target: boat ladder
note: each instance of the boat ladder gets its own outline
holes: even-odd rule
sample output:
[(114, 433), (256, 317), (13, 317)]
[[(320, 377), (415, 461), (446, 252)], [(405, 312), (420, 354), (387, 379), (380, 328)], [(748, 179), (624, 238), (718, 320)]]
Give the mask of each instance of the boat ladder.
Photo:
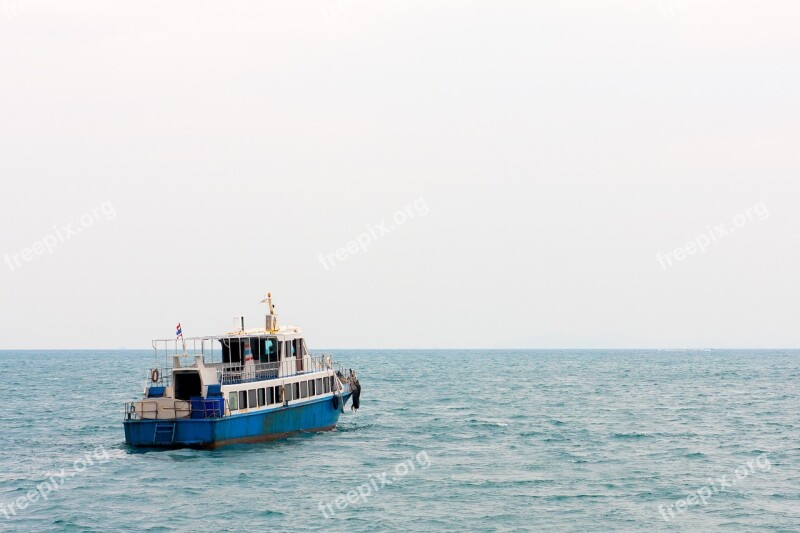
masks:
[(167, 421), (163, 422), (156, 422), (153, 441), (153, 444), (172, 444), (174, 441), (176, 422), (174, 421)]

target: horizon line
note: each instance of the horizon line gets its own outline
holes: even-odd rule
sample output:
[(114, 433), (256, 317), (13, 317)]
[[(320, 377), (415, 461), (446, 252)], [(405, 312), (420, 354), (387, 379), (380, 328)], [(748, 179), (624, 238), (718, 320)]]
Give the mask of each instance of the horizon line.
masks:
[[(800, 347), (679, 347), (662, 348), (646, 347), (578, 347), (556, 348), (534, 348), (530, 347), (524, 348), (466, 348), (462, 347), (446, 348), (404, 348), (394, 347), (390, 348), (341, 347), (337, 348), (325, 348), (309, 351), (311, 353), (329, 350), (373, 350), (391, 351), (430, 350), (449, 351), (462, 350), (485, 351), (534, 350), (538, 351), (545, 350), (559, 350), (563, 351), (572, 350), (641, 350), (664, 351), (689, 350), (700, 351), (731, 350), (800, 350)], [(95, 348), (77, 347), (75, 348), (0, 348), (0, 352), (15, 351), (74, 351), (78, 350), (95, 351), (146, 351), (153, 350), (153, 347), (141, 348), (119, 347), (114, 348), (106, 347)]]

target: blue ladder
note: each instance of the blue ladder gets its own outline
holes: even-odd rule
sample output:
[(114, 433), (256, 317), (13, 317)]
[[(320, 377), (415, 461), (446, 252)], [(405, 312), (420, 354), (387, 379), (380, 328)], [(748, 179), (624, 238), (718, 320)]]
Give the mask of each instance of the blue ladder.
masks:
[(176, 421), (170, 421), (168, 422), (156, 422), (153, 441), (153, 444), (173, 444), (175, 431)]

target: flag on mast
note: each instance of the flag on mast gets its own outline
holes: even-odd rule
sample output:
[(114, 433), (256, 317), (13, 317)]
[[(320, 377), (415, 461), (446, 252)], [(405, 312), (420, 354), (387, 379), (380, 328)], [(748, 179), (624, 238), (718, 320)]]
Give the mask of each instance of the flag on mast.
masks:
[(181, 337), (182, 337), (182, 331), (181, 324), (179, 323), (176, 328), (176, 338)]

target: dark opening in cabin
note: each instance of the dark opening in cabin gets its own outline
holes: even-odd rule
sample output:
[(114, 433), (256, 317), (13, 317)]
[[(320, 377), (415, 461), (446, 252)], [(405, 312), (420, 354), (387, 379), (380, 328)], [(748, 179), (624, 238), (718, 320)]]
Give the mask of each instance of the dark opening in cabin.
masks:
[(199, 373), (195, 372), (174, 372), (174, 383), (175, 399), (187, 401), (193, 396), (202, 396), (202, 386)]

